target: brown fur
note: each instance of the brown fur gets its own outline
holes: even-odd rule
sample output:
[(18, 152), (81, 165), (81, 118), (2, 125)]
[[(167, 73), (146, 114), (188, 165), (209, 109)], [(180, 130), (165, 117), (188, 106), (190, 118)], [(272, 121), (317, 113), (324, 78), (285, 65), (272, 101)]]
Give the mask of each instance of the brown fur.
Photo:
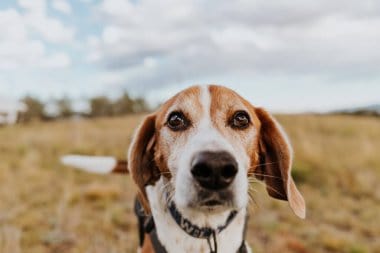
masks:
[(150, 210), (148, 202), (146, 196), (145, 187), (148, 185), (153, 184), (159, 179), (160, 175), (159, 169), (158, 169), (153, 161), (154, 153), (153, 147), (155, 146), (151, 143), (155, 143), (155, 121), (156, 117), (154, 113), (145, 118), (143, 122), (140, 126), (135, 135), (134, 140), (130, 147), (128, 168), (132, 175), (133, 179), (137, 185), (139, 190), (139, 198), (142, 203), (144, 207), (145, 211), (149, 212)]
[(256, 113), (261, 122), (260, 137), (260, 155), (263, 159), (259, 159), (264, 163), (259, 166), (260, 173), (259, 177), (263, 177), (266, 184), (269, 195), (275, 198), (289, 201), (290, 205), (296, 214), (301, 217), (305, 217), (305, 205), (304, 200), (295, 185), (290, 173), (292, 162), (292, 151), (290, 145), (287, 141), (279, 126), (268, 112), (263, 109), (259, 108), (256, 109)]
[(128, 164), (126, 160), (118, 160), (116, 166), (113, 168), (112, 173), (118, 173), (125, 174), (129, 173), (128, 168)]
[(154, 253), (154, 251), (151, 240), (148, 234), (145, 234), (144, 241), (144, 243), (142, 247), (141, 248), (141, 253)]

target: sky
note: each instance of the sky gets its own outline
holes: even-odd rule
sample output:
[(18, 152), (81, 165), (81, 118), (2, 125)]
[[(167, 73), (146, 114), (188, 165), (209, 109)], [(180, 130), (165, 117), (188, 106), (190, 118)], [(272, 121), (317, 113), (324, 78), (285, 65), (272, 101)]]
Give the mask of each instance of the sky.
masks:
[(236, 90), (254, 104), (279, 112), (325, 111), (380, 103), (380, 1), (374, 0), (295, 0), (291, 1), (243, 0), (229, 1), (213, 0), (55, 0), (0, 0), (0, 99), (18, 99), (28, 94), (47, 100), (55, 98), (69, 97), (77, 101), (100, 95), (116, 97), (126, 90), (134, 96), (142, 96), (152, 105), (159, 103), (184, 88), (194, 84), (221, 84)]

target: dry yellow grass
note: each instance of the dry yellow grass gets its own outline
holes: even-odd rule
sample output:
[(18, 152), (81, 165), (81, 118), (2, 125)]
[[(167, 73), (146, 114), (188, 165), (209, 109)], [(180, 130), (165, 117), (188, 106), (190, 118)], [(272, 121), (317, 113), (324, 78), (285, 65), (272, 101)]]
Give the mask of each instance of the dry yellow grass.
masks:
[[(135, 189), (129, 177), (117, 175), (102, 176), (89, 174), (65, 168), (59, 164), (59, 156), (68, 153), (124, 156), (130, 140), (132, 133), (142, 116), (132, 116), (121, 118), (52, 122), (0, 128), (0, 253), (108, 253), (135, 252), (137, 241), (136, 222), (132, 211)], [(306, 220), (299, 220), (291, 212), (286, 203), (270, 199), (259, 182), (253, 186), (258, 189), (255, 195), (256, 204), (252, 204), (248, 238), (256, 253), (293, 252), (299, 253), (314, 252), (344, 252), (351, 253), (380, 252), (380, 156), (380, 119), (359, 117), (298, 115), (277, 117), (289, 134), (295, 150), (294, 176), (307, 202), (308, 212)]]

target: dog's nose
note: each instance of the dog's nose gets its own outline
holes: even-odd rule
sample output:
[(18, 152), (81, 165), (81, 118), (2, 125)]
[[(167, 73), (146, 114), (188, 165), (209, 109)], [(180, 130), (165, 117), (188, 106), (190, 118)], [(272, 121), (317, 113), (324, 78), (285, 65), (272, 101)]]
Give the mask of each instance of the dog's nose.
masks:
[(207, 189), (214, 190), (218, 190), (223, 189), (227, 187), (231, 184), (235, 177), (238, 171), (238, 166), (236, 161), (232, 155), (225, 151), (217, 152), (205, 151), (197, 154), (193, 159), (191, 172), (193, 176), (201, 186)]

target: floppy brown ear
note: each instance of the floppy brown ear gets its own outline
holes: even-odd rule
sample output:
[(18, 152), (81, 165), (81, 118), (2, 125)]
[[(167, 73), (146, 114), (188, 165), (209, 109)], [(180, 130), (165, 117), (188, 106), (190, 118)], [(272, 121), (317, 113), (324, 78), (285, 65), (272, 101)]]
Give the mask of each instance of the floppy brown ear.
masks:
[(303, 198), (296, 186), (291, 175), (292, 159), (292, 150), (287, 137), (281, 127), (269, 113), (263, 109), (257, 108), (255, 111), (261, 123), (260, 135), (260, 153), (260, 166), (258, 167), (259, 173), (257, 173), (257, 177), (264, 180), (266, 184), (268, 194), (275, 198), (283, 200), (288, 200), (290, 206), (296, 215), (301, 218), (305, 218), (306, 212), (305, 203)]
[(155, 132), (155, 121), (156, 117), (155, 114), (147, 116), (143, 121), (137, 130), (134, 136), (128, 152), (128, 169), (132, 175), (132, 177), (137, 186), (138, 186), (139, 192), (138, 196), (146, 212), (150, 212), (150, 210), (146, 194), (145, 187), (148, 185), (152, 185), (159, 179), (160, 175), (159, 171), (154, 161)]

